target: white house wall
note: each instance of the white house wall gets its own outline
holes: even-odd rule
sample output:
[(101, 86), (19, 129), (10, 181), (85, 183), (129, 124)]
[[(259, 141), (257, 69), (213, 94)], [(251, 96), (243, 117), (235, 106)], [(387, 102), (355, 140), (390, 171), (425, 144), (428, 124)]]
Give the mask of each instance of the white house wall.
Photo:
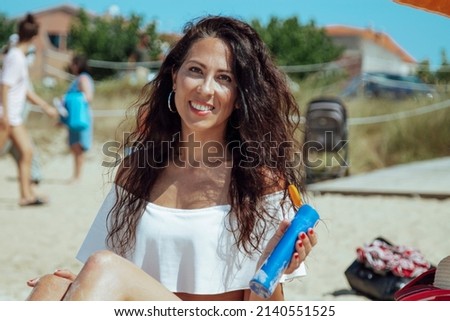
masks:
[(407, 63), (400, 59), (400, 57), (378, 45), (371, 41), (363, 40), (361, 41), (362, 61), (362, 72), (385, 72), (397, 74), (402, 75), (407, 75), (415, 72), (415, 65)]

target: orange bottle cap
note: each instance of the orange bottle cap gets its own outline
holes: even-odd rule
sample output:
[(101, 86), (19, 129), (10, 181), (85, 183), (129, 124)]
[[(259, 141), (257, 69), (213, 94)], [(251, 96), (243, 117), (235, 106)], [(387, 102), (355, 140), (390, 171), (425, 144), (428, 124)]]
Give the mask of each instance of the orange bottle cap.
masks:
[(292, 202), (293, 202), (294, 206), (299, 207), (302, 205), (302, 199), (300, 194), (296, 186), (292, 184), (291, 183), (288, 187), (288, 191)]

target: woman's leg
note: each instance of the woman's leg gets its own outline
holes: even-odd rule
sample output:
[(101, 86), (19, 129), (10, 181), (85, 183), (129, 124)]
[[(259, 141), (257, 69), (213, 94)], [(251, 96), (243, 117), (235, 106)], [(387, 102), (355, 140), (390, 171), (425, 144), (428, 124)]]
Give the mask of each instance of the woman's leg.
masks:
[(80, 144), (76, 142), (76, 144), (71, 145), (71, 150), (74, 157), (74, 172), (73, 179), (74, 181), (78, 181), (81, 177), (81, 173), (84, 162), (84, 152)]
[[(33, 147), (32, 159), (31, 164), (31, 174), (30, 179), (32, 183), (32, 185), (36, 185), (40, 183), (42, 180), (43, 174), (42, 176), (42, 171), (39, 156), (39, 154), (35, 144), (31, 141), (31, 143)], [(10, 154), (14, 159), (17, 165), (19, 163), (20, 155), (20, 153), (15, 145), (11, 144), (11, 146), (8, 151)]]
[(89, 258), (76, 278), (70, 286), (63, 300), (95, 300), (102, 301), (113, 300), (117, 301), (130, 300), (150, 300), (157, 301), (180, 300), (178, 297), (145, 272), (127, 260), (109, 251), (100, 251), (95, 253)]
[(20, 193), (20, 199), (19, 204), (23, 205), (31, 202), (35, 201), (35, 196), (32, 190), (30, 179), (32, 157), (33, 151), (32, 144), (26, 128), (22, 125), (11, 127), (11, 138), (20, 155), (18, 162), (18, 170)]

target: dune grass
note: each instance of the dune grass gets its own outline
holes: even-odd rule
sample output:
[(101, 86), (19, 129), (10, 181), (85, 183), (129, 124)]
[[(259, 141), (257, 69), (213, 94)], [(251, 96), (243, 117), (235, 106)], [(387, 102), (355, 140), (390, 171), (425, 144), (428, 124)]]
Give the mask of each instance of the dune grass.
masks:
[[(364, 172), (397, 164), (407, 163), (415, 161), (431, 159), (450, 155), (450, 107), (440, 110), (414, 116), (373, 124), (349, 126), (349, 137), (351, 172), (355, 173)], [(374, 100), (364, 100), (360, 99), (347, 102), (350, 117), (369, 117), (373, 115), (395, 115), (403, 111), (414, 110), (443, 100), (450, 99), (450, 95), (442, 95), (439, 100), (428, 101), (406, 100), (402, 101)]]

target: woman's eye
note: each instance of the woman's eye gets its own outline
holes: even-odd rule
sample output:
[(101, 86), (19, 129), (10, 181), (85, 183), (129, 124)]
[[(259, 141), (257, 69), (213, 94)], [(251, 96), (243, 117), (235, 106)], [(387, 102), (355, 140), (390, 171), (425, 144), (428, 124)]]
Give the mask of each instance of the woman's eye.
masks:
[(190, 66), (189, 71), (196, 73), (201, 73), (201, 69), (197, 67), (191, 67)]
[(221, 81), (226, 82), (231, 82), (232, 80), (230, 76), (226, 75), (221, 75), (217, 78)]

